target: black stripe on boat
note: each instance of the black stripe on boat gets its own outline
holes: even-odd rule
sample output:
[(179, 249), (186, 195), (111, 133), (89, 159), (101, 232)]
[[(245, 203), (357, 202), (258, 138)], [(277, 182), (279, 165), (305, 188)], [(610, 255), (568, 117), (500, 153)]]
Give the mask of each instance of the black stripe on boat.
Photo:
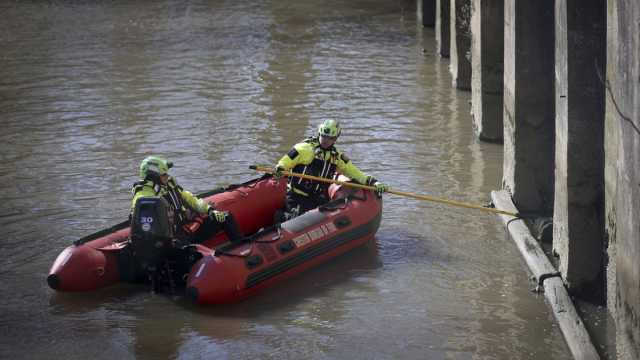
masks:
[(308, 249), (303, 251), (298, 254), (250, 275), (247, 278), (245, 288), (250, 288), (306, 262), (331, 251), (340, 246), (347, 243), (352, 240), (374, 233), (379, 226), (381, 219), (381, 212), (374, 219), (367, 223), (345, 232)]

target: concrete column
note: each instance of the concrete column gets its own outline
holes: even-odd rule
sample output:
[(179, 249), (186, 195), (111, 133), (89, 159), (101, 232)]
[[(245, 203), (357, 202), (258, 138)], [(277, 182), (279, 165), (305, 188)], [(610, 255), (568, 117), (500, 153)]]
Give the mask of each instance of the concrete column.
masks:
[[(621, 138), (620, 127), (616, 112), (611, 110), (616, 108), (612, 101), (611, 93), (605, 87), (605, 138), (604, 142), (605, 154), (605, 236), (608, 260), (607, 269), (607, 308), (614, 319), (616, 318), (617, 282), (616, 276), (617, 242), (617, 235), (616, 231), (617, 217), (616, 205), (617, 199), (617, 178), (618, 170), (617, 163), (619, 142)], [(618, 54), (617, 34), (618, 22), (616, 1), (607, 1), (607, 56), (606, 79), (617, 79), (616, 67), (612, 65), (618, 60), (611, 55)]]
[(450, 69), (454, 86), (459, 89), (464, 90), (471, 90), (471, 63), (469, 58), (471, 41), (470, 19), (471, 15), (471, 0), (450, 0), (450, 13), (451, 17), (450, 24)]
[(471, 66), (472, 112), (475, 128), (478, 136), (482, 140), (494, 142), (501, 142), (503, 138), (503, 89), (504, 25), (504, 0), (472, 0), (471, 13)]
[(534, 212), (538, 214), (551, 214), (553, 209), (554, 173), (554, 18), (554, 0), (519, 1), (515, 0), (505, 0), (504, 47), (504, 159), (503, 186), (512, 194), (514, 202), (521, 212)]
[(445, 58), (449, 58), (450, 54), (450, 0), (436, 0), (436, 23), (435, 27), (437, 47), (438, 54)]
[(555, 107), (556, 113), (555, 152), (555, 183), (553, 247), (560, 259), (559, 269), (570, 292), (578, 294), (595, 302), (603, 302), (605, 287), (603, 265), (604, 204), (604, 86), (600, 79), (605, 72), (606, 52), (606, 0), (556, 0), (555, 9), (555, 60)]
[(436, 13), (436, 0), (417, 0), (417, 12), (418, 22), (422, 24), (425, 27), (434, 27), (435, 23)]
[(612, 128), (618, 136), (617, 142), (607, 142), (605, 150), (606, 154), (607, 167), (616, 169), (615, 179), (607, 171), (605, 183), (615, 182), (615, 204), (611, 207), (615, 210), (607, 213), (609, 236), (609, 243), (615, 242), (616, 296), (615, 301), (616, 339), (618, 359), (640, 359), (640, 153), (640, 21), (640, 2), (636, 0), (607, 0), (608, 25), (606, 111), (607, 132)]

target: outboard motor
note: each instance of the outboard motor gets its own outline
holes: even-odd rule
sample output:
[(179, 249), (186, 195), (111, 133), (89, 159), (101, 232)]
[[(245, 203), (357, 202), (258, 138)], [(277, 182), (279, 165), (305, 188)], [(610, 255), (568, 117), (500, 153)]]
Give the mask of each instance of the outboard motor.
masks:
[(143, 272), (147, 274), (152, 283), (154, 290), (158, 290), (159, 282), (163, 279), (162, 273), (170, 270), (166, 269), (169, 258), (174, 250), (174, 216), (173, 211), (166, 200), (161, 197), (143, 197), (138, 200), (135, 206), (131, 222), (131, 249), (134, 260)]
[(168, 252), (172, 248), (173, 230), (173, 216), (169, 216), (172, 211), (166, 200), (160, 197), (145, 197), (138, 200), (134, 209), (133, 216), (131, 220), (131, 229), (132, 249), (144, 268), (151, 266), (155, 266), (165, 258)]
[(121, 275), (133, 282), (146, 281), (150, 282), (154, 292), (160, 292), (167, 289), (171, 294), (184, 286), (191, 268), (202, 256), (195, 246), (191, 245), (184, 236), (177, 233), (176, 229), (174, 212), (165, 198), (161, 197), (142, 197), (136, 203), (131, 220), (131, 242), (128, 251), (121, 252)]

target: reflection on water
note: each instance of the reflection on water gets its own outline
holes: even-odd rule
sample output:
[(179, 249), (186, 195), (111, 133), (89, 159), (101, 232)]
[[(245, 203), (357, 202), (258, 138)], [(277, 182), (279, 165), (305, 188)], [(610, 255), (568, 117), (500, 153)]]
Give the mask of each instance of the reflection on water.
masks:
[(46, 287), (45, 274), (57, 254), (74, 239), (121, 221), (127, 216), (130, 186), (135, 180), (139, 161), (150, 153), (163, 154), (175, 162), (174, 174), (184, 187), (196, 192), (255, 177), (247, 165), (274, 162), (295, 143), (312, 134), (322, 118), (337, 117), (345, 127), (338, 144), (361, 169), (401, 190), (478, 203), (487, 202), (489, 191), (500, 186), (502, 147), (475, 141), (469, 117), (469, 94), (452, 90), (447, 61), (434, 56), (433, 30), (417, 27), (411, 1), (227, 1), (211, 0), (147, 2), (114, 1), (109, 2), (21, 2), (0, 4), (5, 21), (0, 22), (0, 108), (2, 112), (0, 136), (1, 225), (0, 258), (0, 358), (249, 358), (257, 355), (261, 358), (565, 358), (569, 353), (542, 299), (531, 296), (520, 256), (492, 215), (386, 195), (382, 227), (372, 243), (238, 305), (216, 308), (193, 307), (183, 299), (152, 295), (145, 289), (123, 285), (89, 294), (57, 294)]

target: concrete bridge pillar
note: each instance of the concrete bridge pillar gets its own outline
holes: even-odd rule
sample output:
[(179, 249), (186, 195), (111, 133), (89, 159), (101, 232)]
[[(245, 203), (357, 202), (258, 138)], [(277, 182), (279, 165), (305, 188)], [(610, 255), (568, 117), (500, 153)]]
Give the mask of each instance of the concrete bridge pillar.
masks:
[[(604, 170), (605, 182), (604, 186), (605, 198), (605, 240), (607, 244), (607, 256), (608, 260), (607, 269), (607, 308), (614, 319), (616, 318), (617, 284), (617, 271), (616, 267), (617, 259), (617, 200), (618, 196), (617, 187), (618, 166), (617, 162), (619, 146), (621, 139), (619, 115), (614, 110), (615, 106), (612, 101), (612, 87), (609, 91), (605, 86), (605, 134), (604, 138), (605, 158)], [(618, 17), (615, 10), (614, 1), (608, 1), (607, 29), (607, 50), (606, 79), (610, 79), (610, 82), (619, 81), (616, 66), (619, 48), (617, 31), (618, 23)]]
[(511, 192), (515, 204), (521, 212), (531, 212), (550, 215), (553, 209), (554, 173), (554, 43), (554, 0), (519, 1), (515, 0), (505, 0), (504, 47), (504, 159), (503, 186)]
[(556, 24), (555, 42), (556, 74), (555, 87), (556, 131), (554, 223), (553, 248), (560, 259), (559, 268), (570, 291), (597, 302), (604, 302), (603, 258), (604, 212), (604, 85), (600, 79), (605, 72), (606, 52), (606, 0), (556, 0), (555, 8)]
[(609, 245), (609, 260), (615, 271), (614, 276), (608, 280), (610, 289), (614, 289), (614, 298), (608, 305), (615, 308), (617, 359), (640, 359), (640, 178), (640, 2), (636, 0), (607, 0), (607, 59), (606, 114), (605, 118), (607, 137), (605, 144), (606, 171), (605, 182), (607, 201), (607, 230)]
[(471, 90), (471, 64), (470, 60), (471, 32), (470, 24), (471, 12), (471, 0), (450, 0), (450, 17), (450, 69), (454, 86), (459, 89), (464, 90)]
[(436, 11), (435, 32), (438, 54), (445, 58), (449, 58), (450, 54), (450, 0), (436, 0)]
[(417, 12), (418, 22), (422, 24), (425, 27), (434, 27), (435, 23), (436, 13), (436, 0), (417, 0)]
[(472, 0), (471, 13), (471, 61), (472, 115), (477, 134), (482, 141), (501, 142), (503, 138), (503, 84), (504, 30), (504, 0)]

